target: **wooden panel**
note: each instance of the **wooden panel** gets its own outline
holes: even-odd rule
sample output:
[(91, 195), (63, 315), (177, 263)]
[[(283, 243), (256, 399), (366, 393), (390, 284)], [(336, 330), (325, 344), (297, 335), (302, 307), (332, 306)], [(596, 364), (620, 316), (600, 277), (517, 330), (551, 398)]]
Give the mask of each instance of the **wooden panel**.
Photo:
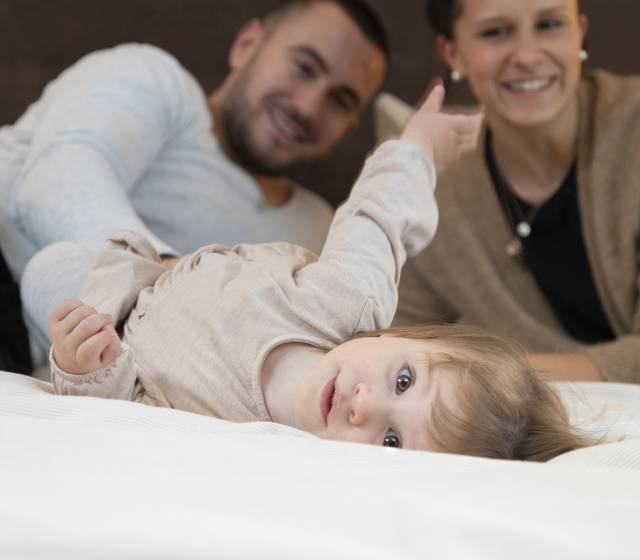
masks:
[[(189, 70), (193, 72), (207, 90), (213, 89), (226, 74), (226, 52), (235, 32), (244, 21), (268, 8), (272, 1), (265, 0), (0, 0), (0, 124), (13, 122), (24, 110), (28, 103), (36, 99), (47, 82), (82, 55), (93, 50), (129, 41), (149, 42), (161, 46), (176, 55)], [(369, 0), (382, 16), (388, 28), (394, 50), (391, 71), (385, 87), (410, 102), (417, 101), (432, 74), (443, 72), (443, 67), (435, 55), (424, 17), (424, 0)], [(590, 64), (624, 73), (640, 72), (640, 57), (636, 56), (638, 43), (636, 25), (640, 18), (640, 2), (636, 0), (586, 0), (584, 4), (591, 21), (589, 40)], [(300, 173), (298, 177), (335, 204), (343, 199), (372, 141), (371, 119), (367, 115), (359, 130), (340, 146), (333, 157)], [(459, 100), (464, 94), (463, 90), (454, 92), (453, 101)]]

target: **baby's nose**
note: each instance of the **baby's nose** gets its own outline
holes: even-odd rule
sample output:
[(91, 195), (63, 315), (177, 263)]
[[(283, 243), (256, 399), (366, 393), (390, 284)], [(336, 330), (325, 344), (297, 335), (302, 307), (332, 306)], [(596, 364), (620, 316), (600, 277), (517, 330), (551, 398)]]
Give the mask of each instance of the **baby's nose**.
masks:
[(377, 408), (370, 390), (363, 383), (357, 383), (354, 389), (354, 393), (351, 399), (351, 408), (349, 412), (349, 422), (355, 426), (363, 426), (376, 412), (376, 408)]

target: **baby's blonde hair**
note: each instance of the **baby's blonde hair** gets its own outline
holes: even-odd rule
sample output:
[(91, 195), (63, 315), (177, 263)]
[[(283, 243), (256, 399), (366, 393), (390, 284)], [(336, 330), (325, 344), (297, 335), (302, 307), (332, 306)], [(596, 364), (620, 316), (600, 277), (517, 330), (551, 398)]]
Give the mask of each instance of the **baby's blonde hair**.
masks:
[(516, 343), (474, 328), (457, 325), (424, 325), (409, 327), (395, 327), (384, 330), (360, 334), (356, 337), (392, 336), (401, 338), (437, 341), (445, 345), (446, 350), (436, 356), (430, 355), (430, 365), (445, 365), (453, 368), (459, 375), (455, 393), (458, 406), (453, 411), (438, 400), (434, 404), (428, 433), (438, 448), (446, 452), (486, 457), (530, 461), (547, 461), (563, 453), (591, 445), (596, 442), (572, 429), (565, 407), (556, 393), (531, 367), (522, 348)]

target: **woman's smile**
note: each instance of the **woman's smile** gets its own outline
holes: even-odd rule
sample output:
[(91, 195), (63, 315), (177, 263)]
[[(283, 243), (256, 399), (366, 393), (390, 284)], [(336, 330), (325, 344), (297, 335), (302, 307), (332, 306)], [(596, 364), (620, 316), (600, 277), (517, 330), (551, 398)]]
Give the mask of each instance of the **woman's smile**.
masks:
[(533, 95), (545, 92), (551, 88), (558, 79), (555, 77), (533, 77), (530, 78), (505, 81), (501, 83), (502, 87), (512, 94), (521, 95)]

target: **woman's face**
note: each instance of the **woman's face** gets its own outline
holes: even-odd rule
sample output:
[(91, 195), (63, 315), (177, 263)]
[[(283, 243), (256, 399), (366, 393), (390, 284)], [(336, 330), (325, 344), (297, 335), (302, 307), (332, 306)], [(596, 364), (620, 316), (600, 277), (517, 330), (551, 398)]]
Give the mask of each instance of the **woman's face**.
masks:
[(581, 66), (580, 53), (587, 27), (587, 18), (578, 13), (577, 0), (459, 0), (462, 4), (461, 15), (454, 24), (454, 40), (439, 39), (440, 52), (450, 66), (468, 79), (490, 122), (497, 119), (512, 126), (522, 127), (539, 126), (558, 121), (564, 112), (576, 106)]

